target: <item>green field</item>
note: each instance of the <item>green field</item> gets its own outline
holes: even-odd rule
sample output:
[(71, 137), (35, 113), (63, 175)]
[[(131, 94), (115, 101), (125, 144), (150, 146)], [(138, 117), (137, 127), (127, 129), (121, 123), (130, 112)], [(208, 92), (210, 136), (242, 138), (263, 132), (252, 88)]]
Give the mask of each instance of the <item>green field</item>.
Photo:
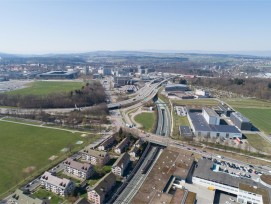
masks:
[(271, 102), (261, 100), (253, 99), (231, 99), (227, 100), (226, 98), (225, 102), (226, 102), (231, 106), (234, 108), (271, 108)]
[[(85, 137), (81, 137), (81, 133), (74, 133), (62, 130), (58, 130), (27, 125), (16, 124), (11, 122), (0, 121), (0, 156), (0, 197), (2, 197), (5, 192), (18, 184), (21, 184), (25, 178), (29, 179), (29, 176), (35, 174), (39, 171), (42, 171), (52, 165), (52, 161), (48, 160), (51, 156), (56, 155), (59, 159), (63, 159), (68, 156), (68, 152), (61, 152), (62, 149), (67, 147), (73, 150), (81, 148), (86, 145), (87, 142), (91, 142), (95, 137), (88, 139)], [(79, 140), (85, 142), (81, 145), (74, 144)]]
[(213, 99), (184, 99), (182, 100), (171, 100), (173, 105), (175, 106), (176, 105), (181, 105), (198, 106), (216, 106), (220, 103), (217, 100)]
[(246, 117), (250, 119), (254, 126), (255, 126), (262, 131), (263, 131), (267, 134), (271, 134), (271, 109), (255, 108), (236, 108), (236, 110), (243, 114)]
[(12, 94), (31, 95), (47, 95), (52, 93), (63, 92), (68, 92), (77, 89), (81, 89), (81, 87), (85, 84), (82, 82), (71, 82), (49, 81), (37, 81), (29, 84), (28, 87), (21, 89), (15, 90), (7, 93)]
[(29, 120), (21, 118), (7, 118), (9, 117), (1, 119), (5, 121), (10, 121), (15, 122), (27, 124), (37, 125), (41, 125), (43, 123), (39, 121)]
[(256, 134), (248, 134), (244, 135), (246, 136), (248, 141), (251, 146), (260, 151), (262, 151), (267, 153), (271, 153), (271, 144), (262, 138), (260, 135)]
[(135, 121), (138, 123), (140, 123), (145, 131), (151, 132), (154, 126), (155, 120), (155, 113), (151, 112), (150, 113), (148, 112), (144, 112), (135, 116)]

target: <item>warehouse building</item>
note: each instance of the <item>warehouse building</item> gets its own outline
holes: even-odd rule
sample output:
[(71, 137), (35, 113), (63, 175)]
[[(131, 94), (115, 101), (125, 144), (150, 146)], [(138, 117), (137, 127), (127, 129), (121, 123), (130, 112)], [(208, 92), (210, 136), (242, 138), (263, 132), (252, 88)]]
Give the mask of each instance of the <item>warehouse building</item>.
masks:
[(242, 138), (242, 134), (235, 126), (225, 125), (215, 125), (217, 119), (214, 119), (210, 125), (204, 117), (202, 112), (192, 111), (194, 110), (189, 110), (187, 115), (192, 130), (195, 136), (209, 137), (214, 138), (220, 138), (218, 137), (225, 138), (233, 138), (235, 137)]
[(249, 130), (249, 132), (252, 128), (252, 124), (248, 118), (244, 117), (241, 113), (237, 112), (233, 112), (232, 114), (231, 112), (230, 118), (233, 123), (241, 130)]
[(189, 90), (187, 85), (181, 84), (170, 84), (165, 86), (165, 91), (168, 92), (174, 92), (187, 91)]
[(39, 75), (40, 78), (43, 79), (74, 79), (78, 78), (79, 74), (79, 71), (49, 71), (51, 72), (44, 73)]

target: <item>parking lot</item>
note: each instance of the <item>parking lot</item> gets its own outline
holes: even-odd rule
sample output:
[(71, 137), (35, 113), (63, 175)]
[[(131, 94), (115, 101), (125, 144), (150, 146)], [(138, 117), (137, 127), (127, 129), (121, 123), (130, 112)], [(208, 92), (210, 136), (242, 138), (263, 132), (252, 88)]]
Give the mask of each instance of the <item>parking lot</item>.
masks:
[(254, 180), (257, 180), (262, 174), (262, 172), (258, 171), (256, 171), (252, 165), (248, 166), (244, 166), (222, 160), (217, 159), (213, 159), (214, 163), (219, 166), (219, 171), (230, 174), (233, 176), (247, 178)]
[(185, 107), (183, 106), (175, 106), (175, 108), (177, 115), (182, 116), (186, 116), (187, 111)]
[(26, 85), (34, 81), (26, 80), (11, 80), (9, 81), (0, 82), (0, 93), (3, 92), (10, 91), (23, 88), (27, 86)]

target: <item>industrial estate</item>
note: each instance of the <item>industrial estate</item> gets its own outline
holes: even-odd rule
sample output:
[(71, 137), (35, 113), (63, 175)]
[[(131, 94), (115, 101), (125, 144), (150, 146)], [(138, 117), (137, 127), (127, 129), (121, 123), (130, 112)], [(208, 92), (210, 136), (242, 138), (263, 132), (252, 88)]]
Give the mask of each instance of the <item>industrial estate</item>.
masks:
[[(76, 55), (77, 57), (67, 56), (68, 61), (64, 63), (62, 58), (51, 63), (50, 57), (21, 58), (13, 56), (0, 58), (0, 154), (0, 203), (17, 204), (91, 203), (100, 204), (104, 203), (165, 204), (231, 204), (235, 203), (248, 204), (271, 204), (271, 104), (271, 82), (264, 67), (271, 66), (271, 59), (258, 57), (176, 54), (132, 53), (105, 53)], [(247, 85), (261, 83), (261, 87), (267, 87), (262, 95), (256, 95), (255, 90)], [(231, 84), (231, 89), (213, 85), (218, 81)], [(249, 67), (259, 74), (255, 77), (245, 68)], [(202, 61), (198, 63), (199, 55)]]

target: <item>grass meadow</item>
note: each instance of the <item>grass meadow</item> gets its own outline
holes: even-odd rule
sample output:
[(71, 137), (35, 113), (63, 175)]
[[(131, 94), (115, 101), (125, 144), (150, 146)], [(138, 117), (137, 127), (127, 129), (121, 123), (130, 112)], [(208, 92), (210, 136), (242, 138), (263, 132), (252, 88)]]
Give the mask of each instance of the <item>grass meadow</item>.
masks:
[(17, 94), (24, 95), (47, 95), (52, 93), (63, 92), (68, 92), (77, 89), (81, 89), (81, 88), (84, 84), (83, 82), (79, 82), (57, 81), (37, 81), (29, 84), (27, 87), (9, 92), (7, 93), (17, 95)]
[(141, 124), (142, 125), (142, 129), (144, 129), (146, 131), (151, 132), (153, 127), (154, 127), (155, 119), (155, 113), (153, 112), (144, 112), (142, 113), (141, 113), (135, 116), (135, 118), (134, 118), (136, 122)]
[(236, 110), (243, 114), (243, 115), (249, 119), (250, 119), (254, 126), (255, 126), (262, 131), (263, 131), (267, 134), (271, 134), (271, 109), (255, 108), (236, 108)]
[[(2, 121), (0, 121), (0, 167), (0, 197), (2, 197), (4, 193), (17, 185), (23, 183), (25, 179), (29, 179), (29, 176), (35, 175), (46, 168), (49, 168), (52, 163), (49, 159), (51, 156), (56, 155), (57, 159), (63, 159), (68, 156), (68, 152), (61, 152), (62, 149), (67, 147), (71, 150), (76, 150), (85, 146), (87, 142), (90, 142), (96, 138), (81, 137), (81, 133), (73, 133), (68, 131), (45, 128)], [(81, 145), (74, 144), (79, 140), (85, 142)]]

